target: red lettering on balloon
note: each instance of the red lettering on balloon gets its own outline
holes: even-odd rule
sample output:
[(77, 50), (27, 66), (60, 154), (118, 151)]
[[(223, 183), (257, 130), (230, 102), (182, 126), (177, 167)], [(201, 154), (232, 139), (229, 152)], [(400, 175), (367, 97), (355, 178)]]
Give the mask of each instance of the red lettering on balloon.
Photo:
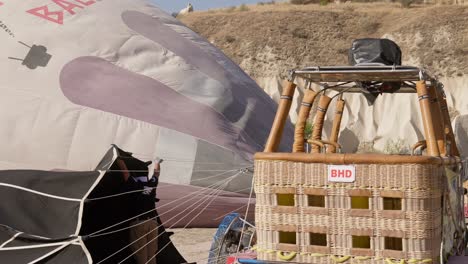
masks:
[(83, 7), (79, 5), (74, 4), (64, 0), (51, 0), (55, 3), (60, 6), (69, 13), (73, 15), (76, 13), (72, 10), (75, 8), (78, 8), (83, 9)]
[(88, 6), (93, 4), (96, 3), (94, 0), (85, 1), (81, 0), (76, 0), (74, 1), (84, 5)]
[[(54, 3), (59, 6), (62, 10), (58, 11), (52, 11), (54, 12), (49, 11), (48, 6), (46, 5), (29, 10), (25, 11), (36, 16), (50, 21), (61, 25), (63, 24), (64, 16), (64, 10), (68, 12), (69, 14), (74, 15), (76, 14), (75, 10), (78, 8), (83, 9), (88, 6), (95, 4), (97, 0), (50, 0)], [(0, 2), (0, 7), (4, 3)]]
[(59, 24), (63, 24), (63, 11), (56, 11), (50, 12), (47, 6), (43, 6), (35, 8), (25, 11), (31, 14), (55, 23)]

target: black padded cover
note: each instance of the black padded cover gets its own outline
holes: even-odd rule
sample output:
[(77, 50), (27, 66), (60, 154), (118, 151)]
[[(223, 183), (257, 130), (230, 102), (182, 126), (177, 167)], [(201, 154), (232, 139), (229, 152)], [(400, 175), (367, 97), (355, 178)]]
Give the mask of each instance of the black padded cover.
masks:
[(394, 42), (388, 39), (380, 39), (367, 38), (363, 39), (358, 39), (353, 41), (351, 49), (349, 51), (348, 60), (350, 65), (363, 64), (372, 64), (395, 65), (401, 65), (401, 50), (398, 45)]

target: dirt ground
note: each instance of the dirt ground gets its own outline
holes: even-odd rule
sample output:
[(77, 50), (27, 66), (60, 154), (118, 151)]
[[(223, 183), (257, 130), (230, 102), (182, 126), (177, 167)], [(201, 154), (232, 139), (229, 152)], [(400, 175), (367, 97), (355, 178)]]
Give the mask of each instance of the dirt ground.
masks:
[(371, 37), (385, 37), (395, 40), (402, 49), (404, 63), (420, 66), (426, 65), (430, 72), (438, 76), (460, 76), (468, 73), (468, 6), (443, 6), (439, 5), (427, 6), (418, 5), (411, 8), (401, 8), (398, 4), (384, 3), (345, 3), (339, 4), (298, 6), (289, 4), (249, 5), (246, 12), (234, 8), (191, 13), (179, 19), (221, 49), (255, 79), (270, 76), (285, 76), (288, 69), (304, 66), (319, 65), (339, 65), (347, 64), (347, 53), (353, 39)]
[(174, 234), (171, 238), (174, 244), (188, 262), (197, 262), (197, 264), (202, 264), (207, 263), (207, 260), (212, 240), (215, 233), (217, 229), (213, 228), (194, 228), (192, 229), (175, 229), (169, 230), (174, 232)]

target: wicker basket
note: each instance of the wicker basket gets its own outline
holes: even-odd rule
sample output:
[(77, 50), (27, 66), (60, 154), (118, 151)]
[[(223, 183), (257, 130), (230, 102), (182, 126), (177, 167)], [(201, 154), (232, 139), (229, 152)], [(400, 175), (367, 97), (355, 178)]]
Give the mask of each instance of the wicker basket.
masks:
[(356, 180), (352, 183), (328, 183), (327, 178), (327, 165), (322, 163), (307, 163), (291, 161), (269, 160), (255, 159), (256, 222), (258, 237), (258, 256), (260, 260), (289, 261), (304, 263), (380, 263), (384, 264), (397, 263), (438, 263), (442, 232), (442, 198), (446, 183), (443, 165), (433, 164), (356, 164)]
[[(408, 75), (408, 69), (368, 69), (360, 67), (309, 67), (292, 72), (289, 80), (283, 90), (279, 106), (264, 151), (255, 155), (256, 224), (258, 235), (257, 251), (259, 260), (290, 261), (298, 263), (370, 263), (374, 264), (439, 263), (439, 259), (464, 252), (466, 227), (463, 220), (463, 200), (459, 153), (451, 126), (446, 100), (441, 84), (418, 69)], [(346, 87), (342, 86), (356, 81), (390, 81), (415, 81), (417, 85), (409, 87), (407, 91), (417, 93), (423, 123), (425, 139), (412, 145), (412, 153), (419, 149), (422, 155), (395, 155), (336, 153), (339, 148), (338, 138), (344, 105), (342, 94), (354, 87), (360, 89), (361, 85), (356, 83)], [(324, 87), (319, 91), (306, 90), (300, 108), (294, 136), (293, 153), (278, 153), (278, 148), (290, 109), (296, 85), (293, 81), (296, 77)], [(304, 147), (306, 122), (315, 98), (320, 95), (311, 138), (305, 142), (313, 144), (311, 153), (305, 153)], [(337, 101), (331, 136), (327, 141), (322, 139), (324, 121), (329, 104), (336, 97)], [(325, 94), (330, 87), (336, 88), (340, 93), (330, 97)]]

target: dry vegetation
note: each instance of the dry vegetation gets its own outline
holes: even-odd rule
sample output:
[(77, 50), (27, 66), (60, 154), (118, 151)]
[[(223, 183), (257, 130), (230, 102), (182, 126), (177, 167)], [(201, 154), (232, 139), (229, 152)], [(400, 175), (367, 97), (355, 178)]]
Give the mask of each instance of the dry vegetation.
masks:
[(334, 65), (347, 64), (347, 52), (353, 39), (368, 37), (387, 37), (393, 39), (402, 47), (404, 63), (415, 65), (425, 65), (435, 74), (452, 76), (468, 74), (468, 6), (431, 6), (415, 5), (410, 8), (401, 8), (400, 3), (349, 3), (322, 5), (295, 5), (269, 2), (250, 6), (203, 12), (196, 12), (181, 18), (183, 22), (219, 47), (254, 78), (279, 75), (284, 76), (289, 69), (307, 65)]

